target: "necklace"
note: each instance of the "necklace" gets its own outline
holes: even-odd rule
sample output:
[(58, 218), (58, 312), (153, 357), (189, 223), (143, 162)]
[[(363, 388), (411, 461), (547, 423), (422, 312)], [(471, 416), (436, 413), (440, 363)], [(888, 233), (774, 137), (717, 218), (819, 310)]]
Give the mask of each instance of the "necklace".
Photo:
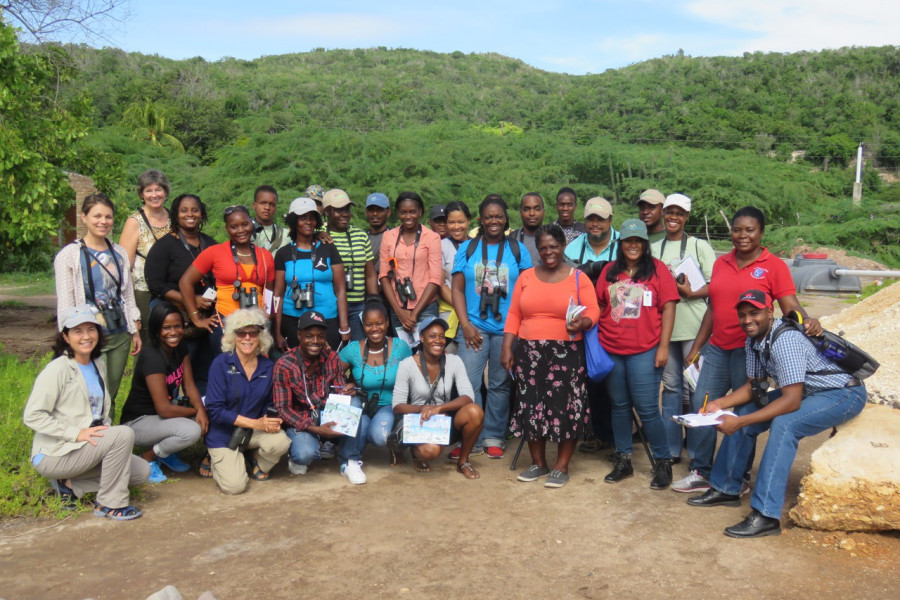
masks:
[(246, 253), (236, 252), (237, 255), (241, 257), (251, 257), (252, 255), (252, 253)]
[(383, 353), (384, 349), (384, 347), (380, 348), (382, 349), (376, 350), (369, 349), (369, 353), (374, 354), (379, 354)]

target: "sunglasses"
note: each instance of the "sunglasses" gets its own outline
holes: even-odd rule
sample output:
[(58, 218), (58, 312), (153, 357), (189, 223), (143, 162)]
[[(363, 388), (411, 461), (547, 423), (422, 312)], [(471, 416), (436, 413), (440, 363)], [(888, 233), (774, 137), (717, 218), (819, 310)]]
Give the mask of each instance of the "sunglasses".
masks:
[(252, 338), (257, 338), (260, 334), (260, 330), (257, 328), (253, 328), (249, 329), (246, 329), (234, 331), (237, 338), (243, 338), (247, 337)]
[(236, 212), (243, 212), (249, 216), (249, 211), (245, 206), (241, 205), (236, 205), (225, 208), (223, 212), (223, 216), (226, 217)]

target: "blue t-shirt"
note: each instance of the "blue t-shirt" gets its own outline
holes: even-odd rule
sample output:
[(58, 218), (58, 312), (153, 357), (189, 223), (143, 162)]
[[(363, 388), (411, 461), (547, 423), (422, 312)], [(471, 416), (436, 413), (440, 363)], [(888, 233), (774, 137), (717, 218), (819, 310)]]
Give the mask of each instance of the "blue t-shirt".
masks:
[[(274, 259), (276, 271), (284, 271), (286, 288), (283, 300), (283, 314), (296, 318), (309, 310), (317, 310), (327, 319), (337, 318), (337, 300), (334, 290), (332, 265), (343, 263), (334, 245), (317, 243), (315, 247), (315, 267), (312, 263), (310, 250), (296, 249), (296, 263), (294, 259), (294, 242), (278, 250)], [(296, 274), (297, 285), (301, 288), (312, 282), (314, 286), (314, 307), (297, 309), (294, 302), (292, 283)]]
[(92, 414), (92, 419), (95, 421), (103, 418), (104, 399), (104, 390), (96, 367), (93, 363), (87, 365), (77, 364), (87, 385), (89, 402)]
[(393, 388), (396, 380), (399, 363), (404, 359), (411, 356), (411, 350), (407, 343), (398, 338), (393, 338), (391, 342), (391, 351), (385, 365), (378, 366), (364, 365), (362, 353), (360, 347), (360, 341), (352, 341), (339, 352), (340, 359), (351, 366), (351, 372), (354, 380), (360, 388), (364, 389), (370, 396), (375, 393), (379, 394), (378, 406), (392, 405)]
[[(496, 261), (500, 244), (488, 244), (487, 249), (487, 266), (483, 264), (481, 239), (464, 241), (457, 250), (452, 274), (461, 273), (465, 276), (465, 295), (469, 320), (480, 330), (487, 333), (495, 334), (503, 332), (505, 321), (515, 284), (521, 272), (533, 266), (529, 252), (521, 242), (507, 239), (504, 245), (504, 250), (499, 268)], [(487, 309), (486, 319), (482, 319), (479, 309), (481, 292), (484, 286), (491, 290), (500, 287), (499, 310), (501, 320), (496, 320), (491, 309)], [(517, 264), (510, 247), (511, 242), (519, 245), (520, 259)], [(466, 258), (468, 246), (473, 243), (478, 244), (470, 258)]]

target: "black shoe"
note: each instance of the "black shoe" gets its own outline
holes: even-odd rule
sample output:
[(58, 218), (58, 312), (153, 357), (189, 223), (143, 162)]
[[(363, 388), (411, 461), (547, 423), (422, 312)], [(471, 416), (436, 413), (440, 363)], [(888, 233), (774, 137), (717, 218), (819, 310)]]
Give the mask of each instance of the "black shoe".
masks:
[(751, 538), (775, 535), (781, 535), (780, 520), (763, 515), (754, 508), (749, 515), (739, 524), (725, 528), (724, 532), (726, 536), (734, 538)]
[(693, 506), (701, 507), (724, 506), (740, 506), (741, 503), (739, 495), (726, 494), (711, 488), (701, 495), (687, 499), (687, 503)]
[(682, 462), (682, 458), (679, 456), (677, 457), (672, 458), (672, 464), (675, 465), (679, 464)]
[(617, 454), (613, 470), (605, 477), (604, 481), (608, 483), (615, 483), (629, 477), (633, 476), (633, 469), (631, 461), (631, 456), (623, 453)]
[(666, 489), (672, 484), (672, 463), (671, 459), (656, 459), (650, 488), (654, 490), (661, 490)]

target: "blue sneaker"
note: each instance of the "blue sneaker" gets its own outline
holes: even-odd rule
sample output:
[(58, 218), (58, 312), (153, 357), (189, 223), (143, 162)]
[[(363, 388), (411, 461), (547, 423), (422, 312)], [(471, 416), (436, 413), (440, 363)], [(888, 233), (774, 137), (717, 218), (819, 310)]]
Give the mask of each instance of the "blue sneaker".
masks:
[(166, 457), (157, 457), (158, 462), (164, 465), (174, 472), (186, 472), (190, 470), (190, 465), (182, 460), (181, 459), (179, 453), (174, 453)]
[(162, 471), (158, 461), (159, 460), (149, 461), (150, 471), (148, 482), (154, 484), (161, 483), (167, 481), (167, 478)]

